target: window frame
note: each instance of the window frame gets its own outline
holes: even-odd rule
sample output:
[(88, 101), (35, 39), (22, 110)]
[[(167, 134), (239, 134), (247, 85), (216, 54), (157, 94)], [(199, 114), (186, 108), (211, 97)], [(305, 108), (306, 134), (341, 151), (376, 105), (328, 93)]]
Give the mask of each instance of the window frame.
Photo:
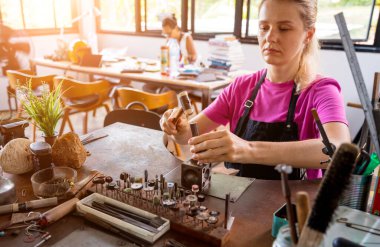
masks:
[[(138, 26), (141, 27), (140, 31), (145, 33), (149, 33), (158, 35), (159, 36), (163, 36), (160, 34), (162, 34), (161, 30), (147, 29), (148, 28), (147, 23), (147, 15), (145, 13), (144, 17), (144, 22), (145, 26), (143, 27), (142, 28), (143, 24), (141, 21), (141, 25)], [(138, 11), (140, 15), (140, 19), (142, 20), (142, 12), (147, 13), (148, 3), (147, 5), (147, 0), (135, 0), (136, 6), (136, 11), (137, 9), (139, 3), (140, 1), (140, 7), (139, 5), (140, 11)], [(187, 0), (180, 0), (181, 2), (181, 24), (183, 23), (183, 19), (182, 17), (183, 15), (186, 11), (186, 9), (184, 9), (184, 5), (186, 4)], [(142, 4), (144, 7), (144, 9), (141, 8)], [(136, 25), (138, 25), (137, 23), (137, 19), (136, 21)], [(187, 27), (187, 23), (186, 21), (186, 25)], [(141, 3), (144, 2), (144, 4)]]
[[(24, 11), (23, 0), (18, 0), (20, 1), (21, 13), (22, 22), (24, 27), (23, 29), (12, 29), (16, 31), (21, 31), (30, 36), (40, 36), (47, 35), (60, 34), (61, 27), (47, 28), (43, 28), (29, 29), (25, 28)], [(64, 34), (78, 33), (79, 29), (78, 24), (78, 22), (72, 24), (72, 27), (68, 28), (64, 28)], [(70, 0), (71, 2), (71, 10), (72, 18), (73, 18), (77, 17), (78, 13), (77, 8), (77, 2), (74, 0)], [(54, 24), (56, 27), (56, 11), (54, 11)], [(0, 21), (2, 20), (2, 16), (0, 11)]]
[[(195, 17), (195, 1), (202, 1), (200, 0), (181, 0), (181, 30), (185, 32), (191, 32), (194, 40), (207, 40), (214, 37), (217, 34), (233, 34), (239, 39), (241, 43), (248, 44), (258, 44), (257, 36), (250, 36), (242, 37), (243, 11), (244, 7), (247, 7), (248, 13), (245, 33), (246, 35), (249, 28), (249, 5), (252, 0), (235, 0), (235, 13), (234, 28), (233, 32), (212, 32), (207, 33), (201, 32), (197, 33), (194, 29)], [(104, 34), (113, 34), (137, 36), (156, 37), (162, 37), (161, 31), (153, 30), (142, 30), (142, 21), (141, 23), (142, 13), (141, 6), (143, 5), (142, 0), (135, 0), (136, 12), (135, 19), (136, 23), (136, 31), (125, 31), (103, 30), (100, 26), (100, 20), (101, 16), (97, 17), (96, 26), (97, 33)], [(358, 52), (371, 52), (380, 53), (380, 10), (377, 17), (373, 14), (376, 7), (376, 1), (374, 1), (372, 11), (372, 17), (377, 19), (373, 44), (360, 44), (354, 43), (355, 50)], [(323, 50), (343, 50), (343, 46), (341, 40), (329, 40), (320, 40), (321, 48)], [(95, 0), (95, 4), (100, 10), (100, 0)], [(370, 31), (368, 28), (367, 35), (367, 41), (369, 36)]]

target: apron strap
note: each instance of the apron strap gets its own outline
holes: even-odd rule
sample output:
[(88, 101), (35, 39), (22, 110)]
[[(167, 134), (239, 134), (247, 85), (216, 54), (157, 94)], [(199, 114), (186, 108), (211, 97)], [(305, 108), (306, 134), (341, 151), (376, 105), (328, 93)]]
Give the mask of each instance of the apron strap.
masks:
[(245, 102), (244, 107), (245, 107), (244, 112), (242, 116), (239, 120), (237, 126), (235, 130), (235, 134), (241, 138), (246, 128), (247, 123), (249, 119), (249, 115), (253, 106), (259, 90), (265, 79), (267, 72), (266, 70), (261, 77), (259, 81), (256, 85), (254, 89), (250, 98)]
[(296, 104), (299, 96), (300, 95), (296, 93), (297, 88), (297, 84), (295, 82), (293, 88), (292, 93), (291, 100), (290, 100), (286, 122), (286, 128), (289, 129), (291, 128), (292, 124), (294, 121), (295, 112)]

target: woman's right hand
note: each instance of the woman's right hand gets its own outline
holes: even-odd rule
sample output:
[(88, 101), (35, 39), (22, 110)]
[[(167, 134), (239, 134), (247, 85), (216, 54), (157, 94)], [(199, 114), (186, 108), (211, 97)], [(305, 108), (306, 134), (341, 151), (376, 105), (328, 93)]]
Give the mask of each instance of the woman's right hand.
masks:
[(189, 124), (187, 119), (184, 113), (179, 117), (177, 122), (175, 121), (175, 117), (177, 113), (182, 109), (177, 107), (176, 108), (170, 109), (165, 112), (161, 118), (160, 123), (161, 128), (163, 131), (169, 135), (180, 135), (185, 133), (189, 127)]

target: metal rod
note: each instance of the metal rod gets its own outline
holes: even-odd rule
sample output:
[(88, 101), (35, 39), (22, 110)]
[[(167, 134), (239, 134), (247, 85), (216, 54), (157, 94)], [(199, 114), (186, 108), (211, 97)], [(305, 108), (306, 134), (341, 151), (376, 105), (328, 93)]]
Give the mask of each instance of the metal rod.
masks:
[(129, 233), (119, 229), (106, 222), (99, 218), (94, 215), (92, 215), (87, 213), (83, 215), (82, 215), (85, 219), (105, 229), (115, 233), (126, 239), (136, 245), (141, 246), (150, 245), (150, 243), (146, 242), (146, 241), (135, 236)]
[(145, 217), (123, 209), (113, 205), (106, 202), (103, 205), (111, 209), (120, 213), (133, 218), (136, 220), (142, 221), (142, 222), (150, 225), (156, 228), (160, 227), (165, 221), (161, 220), (159, 223), (155, 218), (153, 219)]
[(291, 166), (283, 165), (279, 165), (278, 170), (280, 171), (281, 175), (281, 181), (283, 194), (285, 198), (286, 202), (287, 217), (288, 219), (290, 230), (292, 242), (297, 245), (298, 239), (298, 238), (295, 226), (295, 218), (293, 208), (291, 201), (291, 192), (289, 187), (288, 178), (288, 173), (289, 175), (292, 171), (292, 167)]
[(373, 109), (363, 77), (353, 43), (351, 39), (343, 13), (340, 13), (334, 16), (338, 27), (342, 42), (348, 61), (353, 77), (358, 93), (360, 101), (362, 105), (365, 117), (366, 122), (367, 122), (371, 138), (374, 145), (376, 153), (380, 155), (380, 146), (376, 128), (375, 121), (373, 115)]
[(334, 153), (334, 151), (333, 147), (330, 142), (327, 135), (321, 122), (318, 114), (315, 108), (314, 107), (311, 111), (318, 128), (321, 135), (323, 144), (324, 144), (327, 149), (329, 157), (332, 157)]
[(228, 193), (227, 195), (226, 193), (225, 202), (225, 218), (224, 227), (226, 230), (228, 226), (229, 214), (229, 205), (230, 197), (230, 193)]
[(199, 131), (198, 126), (196, 122), (192, 123), (190, 123), (190, 126), (192, 134), (193, 137), (198, 136), (199, 136)]
[(134, 225), (154, 233), (158, 233), (159, 231), (155, 228), (140, 221), (136, 220), (132, 218), (121, 214), (103, 206), (105, 205), (94, 201), (91, 207), (102, 212), (110, 215), (126, 222)]

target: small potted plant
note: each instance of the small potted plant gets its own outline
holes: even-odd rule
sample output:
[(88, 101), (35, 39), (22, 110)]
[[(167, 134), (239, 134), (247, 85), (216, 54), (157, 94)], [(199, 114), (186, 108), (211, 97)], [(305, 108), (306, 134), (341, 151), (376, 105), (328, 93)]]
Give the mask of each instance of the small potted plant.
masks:
[(27, 85), (17, 87), (17, 96), (24, 110), (29, 116), (32, 120), (33, 124), (39, 129), (43, 132), (43, 136), (46, 142), (53, 146), (58, 134), (55, 130), (59, 120), (63, 115), (63, 109), (60, 98), (61, 94), (61, 83), (52, 91), (49, 90), (48, 84), (43, 84), (38, 96), (32, 88), (31, 80)]

